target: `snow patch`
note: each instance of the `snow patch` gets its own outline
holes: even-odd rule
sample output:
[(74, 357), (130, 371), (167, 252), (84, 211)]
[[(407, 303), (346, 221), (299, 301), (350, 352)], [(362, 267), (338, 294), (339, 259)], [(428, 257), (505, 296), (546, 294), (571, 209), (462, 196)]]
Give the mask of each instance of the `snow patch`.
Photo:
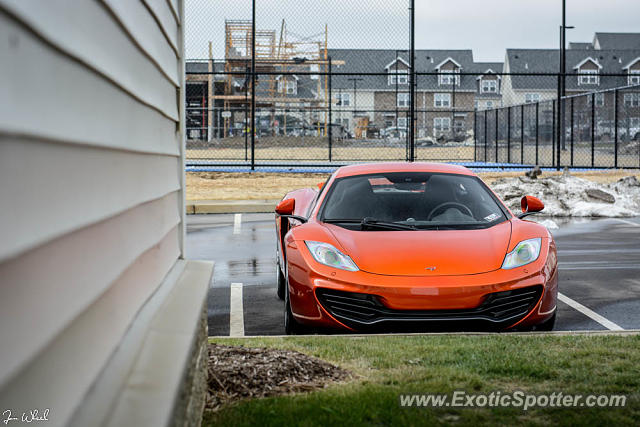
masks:
[(612, 184), (600, 184), (580, 178), (571, 176), (557, 176), (533, 179), (524, 176), (520, 177), (498, 179), (492, 183), (491, 187), (505, 202), (510, 209), (515, 213), (521, 212), (520, 203), (521, 196), (531, 195), (541, 199), (546, 206), (541, 214), (552, 217), (632, 217), (640, 215), (640, 181), (634, 176), (625, 177)]

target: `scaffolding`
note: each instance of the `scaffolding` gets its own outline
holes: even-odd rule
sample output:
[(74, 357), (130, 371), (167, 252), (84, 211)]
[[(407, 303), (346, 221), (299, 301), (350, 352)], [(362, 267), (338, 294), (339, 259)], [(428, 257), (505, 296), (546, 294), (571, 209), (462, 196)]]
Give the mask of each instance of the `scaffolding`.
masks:
[[(283, 19), (278, 38), (275, 30), (256, 30), (255, 38), (256, 96), (256, 108), (271, 110), (271, 123), (274, 123), (276, 110), (315, 111), (322, 111), (323, 133), (327, 133), (328, 79), (327, 75), (312, 77), (306, 73), (297, 77), (296, 73), (328, 72), (329, 63), (327, 46), (328, 30), (326, 24), (323, 33), (307, 36), (298, 35), (288, 30)], [(225, 20), (225, 48), (224, 69), (226, 76), (223, 94), (216, 94), (212, 97), (223, 101), (225, 111), (237, 111), (239, 106), (246, 104), (254, 89), (251, 85), (250, 73), (252, 37), (252, 25), (250, 20)], [(228, 135), (235, 116), (224, 117), (224, 136)], [(299, 84), (315, 87), (301, 95)], [(285, 111), (283, 127), (285, 136), (287, 131), (287, 115)], [(271, 126), (272, 132), (276, 132), (277, 126)], [(333, 61), (338, 66), (338, 61)]]

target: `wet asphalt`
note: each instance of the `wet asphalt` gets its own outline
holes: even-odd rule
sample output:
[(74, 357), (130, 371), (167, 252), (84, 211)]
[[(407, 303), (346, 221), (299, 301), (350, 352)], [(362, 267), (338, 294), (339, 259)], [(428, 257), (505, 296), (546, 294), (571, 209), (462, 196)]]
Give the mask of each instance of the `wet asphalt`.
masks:
[[(210, 336), (228, 336), (230, 331), (230, 311), (231, 283), (242, 283), (244, 335), (284, 335), (283, 318), (283, 302), (276, 297), (276, 275), (275, 258), (276, 238), (272, 214), (241, 214), (239, 226), (234, 214), (212, 215), (189, 215), (187, 222), (187, 257), (191, 259), (216, 261), (208, 297), (208, 323)], [(640, 216), (639, 218), (556, 221), (561, 228), (552, 230), (558, 247), (560, 292), (566, 296), (624, 329), (640, 329)], [(555, 330), (607, 330), (601, 324), (569, 305), (559, 301)]]

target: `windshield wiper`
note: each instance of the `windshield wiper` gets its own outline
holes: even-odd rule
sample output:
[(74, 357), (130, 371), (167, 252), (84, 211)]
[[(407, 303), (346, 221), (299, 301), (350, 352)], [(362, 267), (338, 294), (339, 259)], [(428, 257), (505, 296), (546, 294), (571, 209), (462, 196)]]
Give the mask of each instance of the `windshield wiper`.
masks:
[(328, 223), (337, 223), (356, 224), (360, 224), (362, 230), (372, 229), (376, 228), (380, 229), (397, 230), (417, 230), (417, 228), (413, 226), (392, 222), (380, 221), (370, 217), (366, 217), (362, 219), (323, 219), (323, 222)]
[(413, 226), (392, 222), (381, 221), (368, 217), (364, 217), (360, 223), (362, 231), (373, 228), (385, 229), (396, 230), (416, 230), (417, 228)]

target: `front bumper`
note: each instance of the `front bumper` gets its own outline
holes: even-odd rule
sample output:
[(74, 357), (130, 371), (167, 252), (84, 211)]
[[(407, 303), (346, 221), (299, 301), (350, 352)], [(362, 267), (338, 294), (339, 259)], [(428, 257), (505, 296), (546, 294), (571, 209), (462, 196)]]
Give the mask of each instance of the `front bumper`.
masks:
[(346, 329), (354, 331), (421, 330), (504, 330), (514, 328), (524, 328), (542, 323), (555, 313), (557, 296), (557, 270), (555, 253), (548, 258), (546, 249), (534, 263), (511, 270), (498, 270), (479, 274), (455, 276), (391, 276), (374, 274), (361, 271), (349, 272), (326, 267), (316, 263), (302, 251), (289, 251), (288, 264), (290, 300), (293, 314), (298, 322), (314, 327)]

